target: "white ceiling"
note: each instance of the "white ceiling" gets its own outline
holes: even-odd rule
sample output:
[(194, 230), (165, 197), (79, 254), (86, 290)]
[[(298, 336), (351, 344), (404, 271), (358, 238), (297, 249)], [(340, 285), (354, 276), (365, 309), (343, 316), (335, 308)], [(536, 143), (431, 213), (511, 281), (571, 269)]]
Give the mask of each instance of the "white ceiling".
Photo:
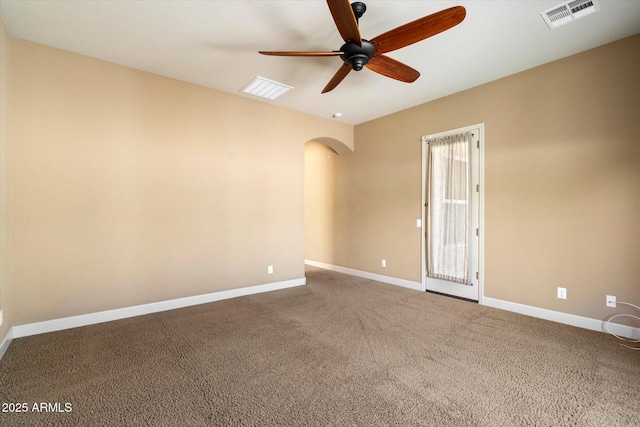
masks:
[(338, 50), (343, 43), (336, 29), (325, 1), (180, 1), (176, 0), (110, 1), (14, 1), (0, 0), (0, 16), (12, 36), (242, 96), (238, 91), (257, 75), (282, 82), (296, 88), (274, 101), (263, 101), (327, 118), (338, 112), (343, 114), (341, 121), (357, 124), (435, 99), (620, 39), (640, 32), (640, 0), (600, 0), (600, 11), (553, 30), (548, 28), (539, 14), (564, 1), (478, 1), (365, 1), (368, 10), (359, 22), (363, 38), (370, 39), (400, 25), (452, 6), (461, 5), (468, 11), (465, 20), (453, 29), (387, 55), (420, 71), (421, 77), (411, 84), (395, 81), (366, 69), (350, 73), (336, 89), (326, 94), (320, 92), (342, 64), (338, 57), (308, 58), (259, 56), (257, 50)]

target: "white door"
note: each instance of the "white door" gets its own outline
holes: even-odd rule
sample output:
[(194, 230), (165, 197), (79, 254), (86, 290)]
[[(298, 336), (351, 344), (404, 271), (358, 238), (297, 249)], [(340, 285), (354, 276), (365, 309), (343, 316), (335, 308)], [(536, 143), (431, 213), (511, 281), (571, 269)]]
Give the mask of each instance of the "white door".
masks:
[(426, 227), (423, 255), (423, 283), (425, 290), (446, 294), (479, 302), (480, 290), (480, 190), (480, 144), (483, 128), (482, 124), (469, 127), (463, 128), (423, 137), (423, 182), (423, 193), (425, 198), (423, 220)]

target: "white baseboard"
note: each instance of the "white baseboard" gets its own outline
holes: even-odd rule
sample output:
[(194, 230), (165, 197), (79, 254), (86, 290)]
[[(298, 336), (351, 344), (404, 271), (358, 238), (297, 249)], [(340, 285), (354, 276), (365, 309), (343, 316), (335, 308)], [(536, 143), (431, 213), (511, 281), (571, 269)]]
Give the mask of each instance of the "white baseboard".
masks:
[[(89, 325), (186, 307), (206, 303), (304, 285), (306, 284), (306, 277), (296, 279), (188, 297), (76, 316), (16, 326), (11, 328), (0, 344), (0, 359), (4, 355), (13, 339), (33, 335)], [(596, 331), (606, 333), (605, 321), (550, 310), (492, 298), (483, 297), (483, 305)], [(404, 287), (420, 291), (422, 287), (421, 283), (309, 260), (305, 260), (305, 264), (338, 272)], [(608, 326), (614, 334), (632, 339), (640, 339), (640, 328), (612, 323)]]
[[(605, 328), (605, 321), (570, 314), (536, 307), (492, 298), (483, 297), (483, 305), (504, 310), (539, 318), (578, 327), (595, 331), (608, 333)], [(609, 323), (610, 330), (617, 335), (631, 339), (640, 339), (640, 328), (633, 327), (614, 323)]]
[[(306, 278), (302, 278), (217, 292), (141, 305), (57, 319), (15, 326), (11, 330), (10, 334), (12, 338), (17, 338), (89, 325), (116, 320), (202, 304), (233, 298), (305, 285)], [(4, 341), (0, 350), (5, 347)]]
[(386, 283), (421, 291), (422, 287), (422, 283), (392, 277), (353, 269), (315, 261), (309, 260), (305, 260), (305, 264), (325, 269), (342, 273)]
[(13, 338), (13, 328), (11, 328), (0, 344), (0, 361), (7, 350)]
[[(595, 331), (608, 333), (605, 328), (605, 321), (540, 308), (487, 297), (483, 297), (481, 301), (482, 305), (526, 315)], [(362, 271), (311, 260), (305, 260), (305, 264), (329, 270), (400, 286), (420, 291), (422, 290), (422, 284), (420, 283)], [(610, 330), (617, 335), (632, 339), (640, 339), (640, 328), (633, 327), (614, 323), (609, 323)]]

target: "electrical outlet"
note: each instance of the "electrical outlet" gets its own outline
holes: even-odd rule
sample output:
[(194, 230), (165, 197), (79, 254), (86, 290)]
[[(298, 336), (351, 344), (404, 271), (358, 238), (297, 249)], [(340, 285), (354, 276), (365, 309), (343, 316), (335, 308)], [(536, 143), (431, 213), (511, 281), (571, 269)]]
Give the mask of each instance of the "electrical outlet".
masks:
[(567, 297), (567, 292), (566, 288), (558, 287), (557, 290), (557, 298), (562, 299), (566, 299)]
[(0, 325), (2, 325), (3, 321), (3, 312), (4, 311), (0, 310)]
[(270, 265), (268, 267), (268, 274), (273, 274), (273, 267), (274, 266)]
[(382, 259), (381, 264), (382, 267), (386, 267), (386, 260), (384, 259)]
[(608, 295), (606, 297), (606, 306), (609, 307), (616, 307), (616, 296)]

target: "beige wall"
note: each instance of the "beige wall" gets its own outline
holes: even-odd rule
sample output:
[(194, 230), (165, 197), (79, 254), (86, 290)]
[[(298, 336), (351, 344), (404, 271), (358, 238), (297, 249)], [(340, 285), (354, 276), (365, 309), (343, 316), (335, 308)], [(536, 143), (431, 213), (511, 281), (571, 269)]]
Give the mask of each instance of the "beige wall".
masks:
[[(640, 302), (640, 145), (640, 34), (632, 37), (475, 88), (356, 126), (355, 153), (338, 159), (336, 170), (342, 177), (335, 185), (347, 188), (348, 224), (336, 245), (347, 249), (336, 255), (334, 264), (414, 281), (421, 281), (421, 230), (414, 226), (421, 213), (421, 136), (483, 122), (485, 126), (485, 296), (598, 319), (613, 313), (605, 307), (605, 294), (615, 294), (619, 301)], [(568, 300), (556, 299), (556, 286), (567, 287)], [(380, 267), (381, 258), (387, 258), (388, 268)]]
[(0, 21), (0, 308), (3, 312), (3, 323), (0, 327), (0, 343), (6, 337), (12, 325), (12, 300), (10, 228), (10, 200), (9, 193), (10, 187), (9, 180), (10, 176), (9, 151), (9, 120), (10, 56), (10, 48), (9, 37), (1, 20)]
[[(333, 189), (333, 201), (324, 200), (330, 226), (322, 241), (304, 244), (305, 223), (313, 219), (304, 211), (305, 141), (342, 141), (341, 154), (354, 145), (353, 127), (8, 37), (2, 28), (1, 87), (2, 266), (0, 300), (7, 320), (0, 330), (0, 339), (6, 335), (8, 324), (16, 325), (222, 290), (303, 277), (303, 258), (420, 282), (421, 230), (414, 226), (421, 213), (420, 136), (481, 122), (485, 122), (485, 296), (595, 318), (611, 314), (604, 306), (604, 294), (616, 294), (619, 300), (639, 301), (640, 209), (640, 124), (637, 36), (355, 127), (355, 154), (337, 155), (315, 167), (334, 174), (322, 191)], [(555, 299), (555, 286), (568, 287), (567, 301)], [(319, 155), (328, 148), (310, 143)], [(275, 265), (275, 274), (267, 276), (266, 265)], [(380, 268), (380, 258), (388, 259), (388, 268)]]
[[(304, 277), (304, 143), (315, 138), (331, 138), (353, 147), (353, 127), (254, 101), (12, 38), (12, 61), (11, 138), (14, 325), (21, 324), (254, 285)], [(274, 265), (274, 275), (267, 275), (267, 265)]]

